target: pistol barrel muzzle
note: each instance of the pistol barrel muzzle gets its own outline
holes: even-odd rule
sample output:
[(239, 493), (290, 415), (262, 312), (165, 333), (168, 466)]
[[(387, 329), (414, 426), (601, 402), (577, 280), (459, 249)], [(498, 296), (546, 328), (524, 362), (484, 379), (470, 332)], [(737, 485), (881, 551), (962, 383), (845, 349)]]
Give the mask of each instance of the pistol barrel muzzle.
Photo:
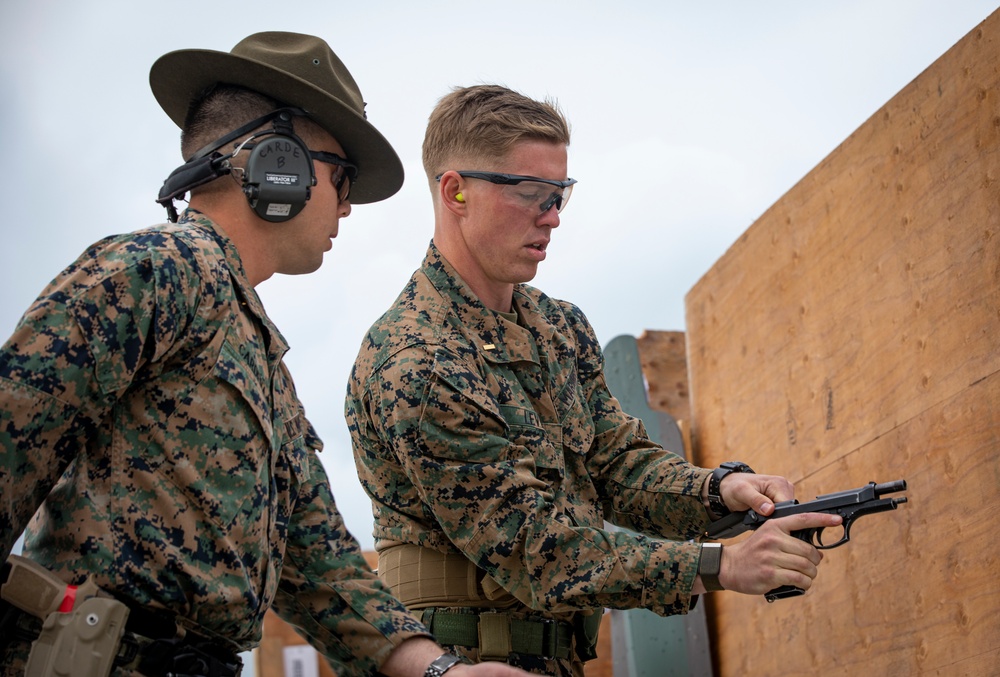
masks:
[(907, 484), (905, 480), (898, 480), (896, 481), (888, 482), (880, 484), (876, 484), (874, 488), (874, 492), (877, 497), (887, 493), (895, 493), (901, 491), (905, 491), (907, 488)]

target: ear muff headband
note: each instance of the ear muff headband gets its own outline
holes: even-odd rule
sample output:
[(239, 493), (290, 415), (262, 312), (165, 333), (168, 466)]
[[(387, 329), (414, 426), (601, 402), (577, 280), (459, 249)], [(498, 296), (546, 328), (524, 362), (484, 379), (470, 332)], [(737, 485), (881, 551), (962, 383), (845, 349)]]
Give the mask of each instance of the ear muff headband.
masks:
[[(169, 221), (176, 221), (178, 215), (173, 202), (194, 188), (233, 172), (230, 159), (243, 150), (251, 151), (242, 178), (242, 187), (250, 206), (262, 219), (272, 222), (283, 222), (296, 216), (304, 207), (310, 196), (311, 186), (315, 185), (314, 167), (307, 145), (293, 132), (291, 120), (294, 115), (306, 115), (302, 110), (284, 107), (248, 123), (201, 149), (183, 165), (172, 172), (164, 183), (156, 201), (167, 209)], [(229, 154), (221, 154), (217, 150), (270, 120), (274, 120), (273, 128), (250, 137)]]

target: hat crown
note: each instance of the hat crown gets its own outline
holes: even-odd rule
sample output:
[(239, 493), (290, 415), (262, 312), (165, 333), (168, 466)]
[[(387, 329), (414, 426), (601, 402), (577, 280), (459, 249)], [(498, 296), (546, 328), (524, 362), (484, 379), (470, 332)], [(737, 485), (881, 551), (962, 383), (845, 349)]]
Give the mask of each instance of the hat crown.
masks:
[[(231, 54), (260, 63), (306, 81), (346, 105), (359, 115), (365, 117), (365, 106), (359, 87), (346, 67), (324, 40), (313, 36), (287, 32), (263, 32), (251, 35), (241, 41), (231, 50)], [(286, 105), (301, 106), (303, 102), (283, 101)]]

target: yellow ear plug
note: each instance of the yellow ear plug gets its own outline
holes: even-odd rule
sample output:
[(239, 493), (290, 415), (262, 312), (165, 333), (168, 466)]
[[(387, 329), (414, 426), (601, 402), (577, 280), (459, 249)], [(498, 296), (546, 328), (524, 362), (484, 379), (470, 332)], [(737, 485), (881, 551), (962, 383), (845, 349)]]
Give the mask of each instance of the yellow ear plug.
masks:
[(455, 195), (456, 202), (457, 201), (463, 203), (465, 202), (463, 194), (460, 192)]

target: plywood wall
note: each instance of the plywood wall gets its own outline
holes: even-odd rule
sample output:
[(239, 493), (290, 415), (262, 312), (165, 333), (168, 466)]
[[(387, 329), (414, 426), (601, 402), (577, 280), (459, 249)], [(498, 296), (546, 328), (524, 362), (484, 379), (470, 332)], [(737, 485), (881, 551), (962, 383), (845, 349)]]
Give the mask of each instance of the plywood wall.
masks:
[(849, 545), (828, 552), (813, 590), (802, 597), (767, 604), (762, 598), (726, 593), (711, 595), (716, 657), (721, 675), (1000, 675), (1000, 521), (1000, 192), (1000, 11), (982, 23), (890, 101), (747, 230), (685, 297), (694, 461), (709, 467), (733, 458), (794, 480), (800, 500), (877, 481), (907, 479), (909, 502), (897, 511), (859, 520)]

